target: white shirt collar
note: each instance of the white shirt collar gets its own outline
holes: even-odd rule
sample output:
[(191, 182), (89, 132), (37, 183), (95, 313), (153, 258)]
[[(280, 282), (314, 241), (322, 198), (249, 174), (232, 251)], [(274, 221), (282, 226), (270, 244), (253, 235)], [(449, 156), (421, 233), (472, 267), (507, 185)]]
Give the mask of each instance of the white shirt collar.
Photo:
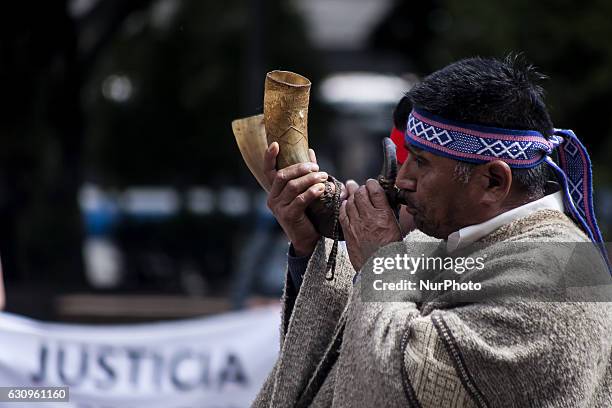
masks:
[(465, 227), (449, 235), (447, 239), (447, 251), (451, 252), (464, 247), (487, 235), (502, 226), (520, 218), (526, 217), (536, 211), (544, 209), (551, 209), (564, 212), (563, 199), (563, 193), (559, 191), (555, 193), (545, 196), (542, 198), (528, 203), (503, 213), (482, 223)]

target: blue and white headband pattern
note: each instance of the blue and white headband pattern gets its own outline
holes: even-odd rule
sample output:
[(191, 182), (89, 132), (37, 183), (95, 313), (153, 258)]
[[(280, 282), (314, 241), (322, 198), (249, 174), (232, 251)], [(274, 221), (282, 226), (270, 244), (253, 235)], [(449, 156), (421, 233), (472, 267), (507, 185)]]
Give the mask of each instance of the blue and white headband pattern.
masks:
[[(553, 135), (548, 139), (539, 132), (532, 130), (515, 130), (461, 123), (449, 120), (419, 109), (413, 109), (409, 116), (406, 133), (406, 142), (438, 155), (445, 156), (455, 160), (479, 164), (495, 160), (505, 161), (511, 168), (531, 168), (545, 162), (554, 170), (562, 184), (565, 209), (576, 221), (599, 248), (609, 269), (612, 273), (606, 249), (595, 216), (592, 198), (592, 181), (591, 162), (586, 149), (572, 130), (555, 129)], [(554, 162), (550, 155), (556, 148), (558, 152), (559, 166)]]

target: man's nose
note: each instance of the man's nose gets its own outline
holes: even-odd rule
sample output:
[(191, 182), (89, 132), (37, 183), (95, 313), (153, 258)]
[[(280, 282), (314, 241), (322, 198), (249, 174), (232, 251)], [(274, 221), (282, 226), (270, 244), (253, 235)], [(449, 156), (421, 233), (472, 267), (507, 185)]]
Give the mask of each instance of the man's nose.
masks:
[(400, 168), (396, 180), (396, 184), (399, 189), (411, 191), (416, 191), (416, 186), (415, 167), (414, 160), (412, 160), (409, 153), (408, 157), (405, 161)]

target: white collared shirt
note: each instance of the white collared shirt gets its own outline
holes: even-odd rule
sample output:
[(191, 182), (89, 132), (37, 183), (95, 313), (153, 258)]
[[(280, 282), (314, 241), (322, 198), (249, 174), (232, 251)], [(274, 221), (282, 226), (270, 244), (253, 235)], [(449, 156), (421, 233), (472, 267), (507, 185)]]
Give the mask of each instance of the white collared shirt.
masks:
[(553, 209), (564, 213), (563, 196), (562, 190), (546, 196), (542, 198), (528, 203), (516, 208), (510, 210), (479, 224), (468, 226), (450, 234), (447, 239), (447, 251), (451, 252), (464, 247), (487, 235), (502, 226), (520, 218), (526, 217), (536, 211), (546, 209)]

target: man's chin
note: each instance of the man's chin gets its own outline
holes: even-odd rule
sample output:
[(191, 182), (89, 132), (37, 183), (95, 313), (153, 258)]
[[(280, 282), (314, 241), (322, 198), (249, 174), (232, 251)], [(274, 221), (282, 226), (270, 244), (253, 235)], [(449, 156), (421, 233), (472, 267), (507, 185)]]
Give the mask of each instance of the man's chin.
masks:
[(439, 229), (433, 227), (429, 224), (425, 222), (417, 215), (414, 216), (414, 220), (416, 228), (425, 234), (434, 238), (441, 239), (445, 239), (448, 237), (440, 233)]

